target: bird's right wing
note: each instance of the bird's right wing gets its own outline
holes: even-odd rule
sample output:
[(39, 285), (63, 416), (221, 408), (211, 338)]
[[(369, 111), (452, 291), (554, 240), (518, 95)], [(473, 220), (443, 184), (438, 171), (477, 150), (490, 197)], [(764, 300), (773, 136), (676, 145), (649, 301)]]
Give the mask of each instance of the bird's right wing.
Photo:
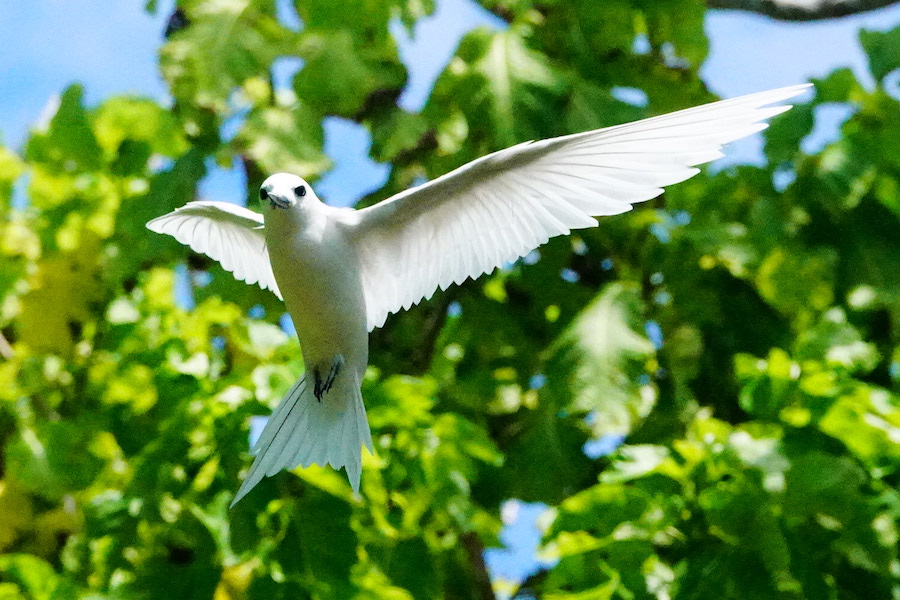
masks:
[(207, 201), (194, 201), (172, 212), (149, 221), (146, 226), (152, 231), (170, 235), (183, 244), (218, 261), (225, 270), (231, 272), (236, 279), (268, 289), (281, 298), (270, 263), (264, 233), (264, 218), (255, 212), (231, 203)]

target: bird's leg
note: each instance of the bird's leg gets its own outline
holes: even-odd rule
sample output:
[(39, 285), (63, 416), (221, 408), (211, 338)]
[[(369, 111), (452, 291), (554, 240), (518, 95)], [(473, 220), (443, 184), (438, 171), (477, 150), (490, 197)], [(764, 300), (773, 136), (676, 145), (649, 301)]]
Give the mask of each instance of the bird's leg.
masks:
[(344, 359), (342, 355), (336, 355), (333, 360), (327, 375), (323, 378), (318, 366), (313, 368), (314, 384), (314, 395), (320, 403), (323, 395), (330, 390), (344, 363)]

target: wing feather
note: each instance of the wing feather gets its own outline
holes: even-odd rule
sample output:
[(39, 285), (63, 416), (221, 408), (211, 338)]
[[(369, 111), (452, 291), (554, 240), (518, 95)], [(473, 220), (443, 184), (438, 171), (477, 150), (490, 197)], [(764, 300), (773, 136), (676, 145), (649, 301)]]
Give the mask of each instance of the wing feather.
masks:
[(262, 215), (230, 203), (206, 201), (195, 201), (147, 223), (148, 229), (157, 233), (167, 234), (196, 251), (217, 260), (225, 270), (231, 272), (236, 279), (268, 289), (281, 298), (281, 294), (276, 283), (269, 259), (264, 234), (264, 224)]
[(630, 210), (633, 204), (657, 197), (665, 186), (684, 181), (700, 171), (695, 166), (722, 157), (722, 145), (766, 128), (765, 120), (790, 108), (786, 106), (769, 106), (802, 93), (809, 85), (799, 85), (717, 102), (632, 123), (536, 142), (526, 142), (478, 159), (432, 181), (358, 212), (358, 219), (350, 225), (361, 265), (369, 329), (381, 326), (389, 314), (431, 297), (436, 290), (477, 277), (529, 252), (550, 238), (576, 229), (597, 226), (596, 217), (617, 214)]

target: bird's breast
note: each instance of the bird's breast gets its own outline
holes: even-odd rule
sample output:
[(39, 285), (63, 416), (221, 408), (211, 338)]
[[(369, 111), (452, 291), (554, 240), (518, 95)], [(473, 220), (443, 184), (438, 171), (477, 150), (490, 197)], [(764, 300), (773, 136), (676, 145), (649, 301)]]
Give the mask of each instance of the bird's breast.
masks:
[(367, 358), (367, 328), (365, 302), (358, 262), (354, 250), (339, 227), (332, 223), (324, 222), (315, 227), (292, 224), (289, 219), (273, 218), (266, 222), (266, 236), (269, 255), (275, 277), (298, 334), (306, 361), (330, 360), (335, 354), (341, 354), (359, 369), (361, 378)]

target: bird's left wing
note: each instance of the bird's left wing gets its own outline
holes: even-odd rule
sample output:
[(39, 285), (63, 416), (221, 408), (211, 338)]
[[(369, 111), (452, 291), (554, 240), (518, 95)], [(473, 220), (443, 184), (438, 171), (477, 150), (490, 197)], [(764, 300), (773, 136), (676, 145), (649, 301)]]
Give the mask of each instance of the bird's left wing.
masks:
[(226, 271), (232, 272), (235, 278), (250, 284), (258, 284), (261, 288), (270, 290), (281, 298), (270, 263), (264, 233), (264, 218), (255, 212), (231, 203), (207, 201), (194, 201), (172, 212), (149, 221), (146, 226), (152, 231), (170, 235), (183, 244), (219, 262)]
[(664, 186), (680, 182), (698, 173), (697, 165), (722, 157), (721, 146), (767, 127), (763, 121), (791, 107), (769, 105), (800, 94), (809, 85), (799, 85), (730, 99), (622, 125), (536, 142), (523, 143), (478, 159), (428, 183), (406, 191), (376, 205), (359, 211), (350, 226), (360, 263), (370, 330), (383, 324), (388, 314), (407, 308), (443, 288), (480, 275), (524, 255), (553, 237), (598, 224), (594, 217), (630, 211), (632, 204), (658, 197)]

